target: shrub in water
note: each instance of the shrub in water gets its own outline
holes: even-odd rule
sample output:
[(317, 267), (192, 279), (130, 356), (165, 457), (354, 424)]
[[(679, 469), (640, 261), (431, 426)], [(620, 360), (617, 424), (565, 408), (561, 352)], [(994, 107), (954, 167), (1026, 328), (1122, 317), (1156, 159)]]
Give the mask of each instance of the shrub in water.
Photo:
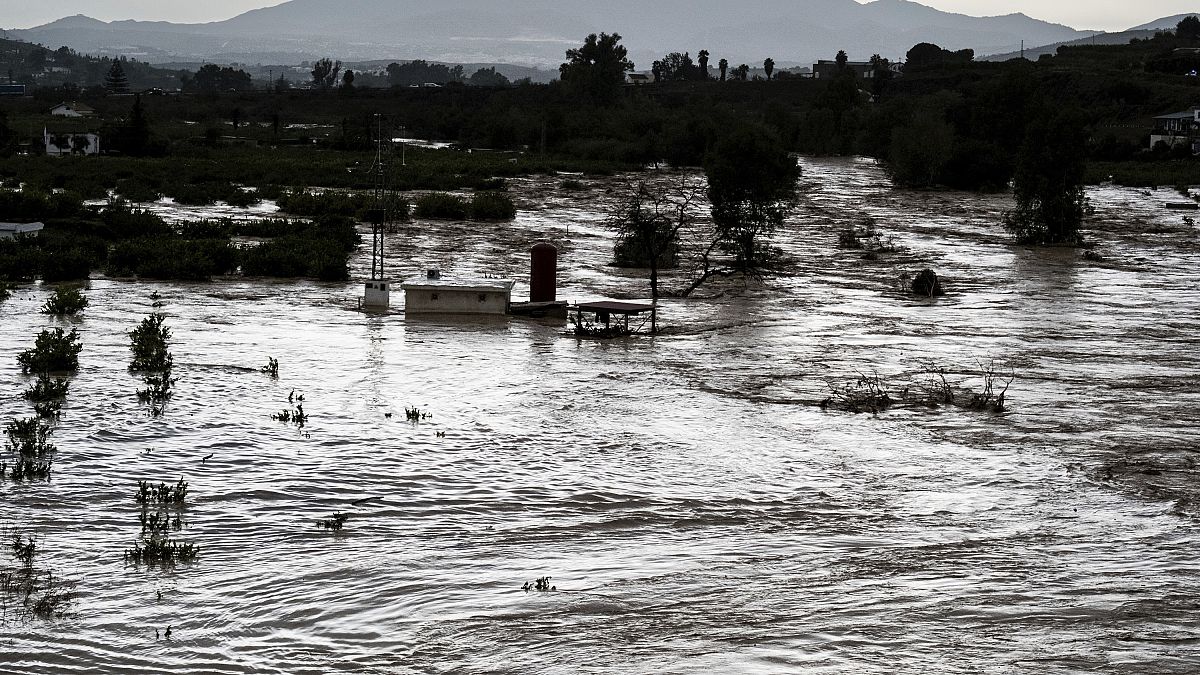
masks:
[(82, 345), (78, 340), (77, 332), (73, 329), (67, 334), (60, 327), (52, 330), (44, 330), (38, 335), (34, 347), (18, 354), (18, 361), (24, 373), (73, 372), (78, 369), (78, 355), (82, 349)]
[(168, 348), (168, 341), (170, 337), (170, 329), (164, 326), (165, 316), (161, 314), (154, 314), (143, 319), (139, 326), (129, 333), (131, 340), (130, 348), (133, 354), (130, 370), (134, 372), (158, 372), (171, 369), (172, 358)]
[(507, 195), (500, 192), (491, 191), (474, 194), (470, 206), (470, 215), (473, 220), (510, 220), (516, 217), (516, 208), (511, 198)]
[(418, 217), (435, 219), (466, 220), (468, 215), (468, 204), (460, 197), (447, 193), (436, 192), (424, 195), (417, 199), (415, 212)]
[(51, 298), (41, 307), (41, 313), (59, 315), (74, 315), (86, 308), (89, 303), (87, 298), (78, 287), (59, 286)]

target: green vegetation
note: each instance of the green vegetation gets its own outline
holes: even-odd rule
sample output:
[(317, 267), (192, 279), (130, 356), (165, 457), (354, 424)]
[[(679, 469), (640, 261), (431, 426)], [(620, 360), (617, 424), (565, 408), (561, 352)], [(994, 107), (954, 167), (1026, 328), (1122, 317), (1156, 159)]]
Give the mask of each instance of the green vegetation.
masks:
[(69, 333), (65, 333), (62, 328), (44, 330), (39, 334), (33, 347), (18, 354), (17, 360), (24, 374), (59, 372), (75, 372), (78, 368), (78, 355), (82, 349), (76, 330), (72, 329)]
[(89, 301), (80, 288), (68, 286), (58, 286), (51, 297), (41, 308), (41, 313), (65, 316), (74, 316), (88, 306)]
[(415, 215), (420, 218), (455, 220), (466, 220), (468, 216), (468, 204), (463, 198), (451, 194), (435, 192), (423, 195), (416, 200)]
[(0, 538), (9, 542), (8, 550), (16, 565), (0, 565), (0, 605), (3, 609), (0, 613), (0, 626), (6, 627), (11, 623), (15, 625), (25, 625), (30, 619), (47, 620), (62, 618), (69, 602), (74, 598), (73, 585), (56, 576), (51, 570), (34, 566), (42, 548), (36, 536), (10, 531), (6, 528)]
[(31, 417), (25, 419), (13, 420), (6, 424), (4, 431), (6, 438), (5, 453), (12, 456), (12, 465), (8, 464), (8, 459), (0, 461), (0, 477), (16, 482), (22, 482), (49, 479), (57, 449), (48, 439), (54, 429), (37, 417)]

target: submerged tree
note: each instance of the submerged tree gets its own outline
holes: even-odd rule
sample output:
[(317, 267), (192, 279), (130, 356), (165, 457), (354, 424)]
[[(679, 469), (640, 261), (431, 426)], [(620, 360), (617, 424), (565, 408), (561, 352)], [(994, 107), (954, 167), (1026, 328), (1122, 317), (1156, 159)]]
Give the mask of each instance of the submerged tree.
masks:
[[(800, 167), (786, 150), (778, 137), (763, 128), (745, 125), (723, 136), (706, 156), (705, 165), (713, 228), (710, 245), (702, 255), (702, 269), (698, 277), (681, 295), (688, 296), (712, 276), (751, 275), (758, 273), (770, 264), (768, 237), (780, 226), (795, 202), (796, 182), (800, 175)], [(725, 263), (714, 264), (712, 254), (718, 250), (733, 257)]]
[(1021, 243), (1042, 245), (1057, 244), (1076, 245), (1080, 240), (1079, 230), (1086, 208), (1086, 201), (1084, 189), (1087, 130), (1081, 115), (1064, 112), (1051, 116), (1039, 117), (1029, 124), (1018, 158), (1013, 180), (1016, 208), (1004, 216), (1004, 224)]
[(658, 276), (660, 268), (676, 266), (678, 258), (681, 232), (691, 228), (699, 217), (697, 210), (704, 193), (703, 185), (683, 172), (666, 184), (652, 184), (644, 180), (630, 187), (609, 220), (610, 227), (617, 232), (617, 243), (614, 248), (615, 264), (632, 267), (648, 268), (652, 299), (660, 297)]
[(620, 34), (593, 33), (588, 36), (581, 47), (567, 50), (566, 54), (567, 62), (560, 65), (560, 78), (563, 84), (581, 94), (603, 103), (611, 102), (616, 98), (625, 80), (626, 73), (634, 70), (634, 63), (628, 59), (627, 49), (620, 42)]

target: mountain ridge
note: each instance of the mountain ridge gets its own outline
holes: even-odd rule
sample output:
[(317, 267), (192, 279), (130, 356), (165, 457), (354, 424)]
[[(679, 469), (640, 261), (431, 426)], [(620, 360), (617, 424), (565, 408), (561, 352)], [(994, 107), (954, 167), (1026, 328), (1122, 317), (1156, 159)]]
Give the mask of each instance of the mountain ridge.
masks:
[(1014, 50), (1022, 39), (1039, 45), (1072, 40), (1090, 34), (1016, 13), (994, 17), (978, 17), (941, 11), (909, 0), (877, 0), (862, 5), (852, 0), (812, 0), (801, 5), (790, 0), (755, 0), (734, 5), (723, 0), (660, 0), (652, 4), (634, 0), (526, 0), (518, 5), (479, 0), (346, 0), (336, 5), (324, 0), (290, 0), (279, 5), (251, 10), (222, 21), (192, 24), (128, 20), (105, 22), (76, 14), (35, 28), (8, 31), (14, 37), (50, 45), (65, 44), (79, 51), (112, 55), (154, 52), (165, 58), (200, 60), (222, 53), (294, 53), (299, 61), (329, 55), (344, 59), (426, 58), (444, 61), (496, 61), (551, 67), (562, 61), (564, 52), (591, 32), (618, 32), (640, 68), (670, 51), (710, 51), (714, 61), (721, 58), (754, 64), (769, 56), (780, 63), (809, 63), (844, 50), (856, 61), (877, 53), (896, 60), (918, 41), (930, 41), (951, 49), (973, 48), (980, 54)]

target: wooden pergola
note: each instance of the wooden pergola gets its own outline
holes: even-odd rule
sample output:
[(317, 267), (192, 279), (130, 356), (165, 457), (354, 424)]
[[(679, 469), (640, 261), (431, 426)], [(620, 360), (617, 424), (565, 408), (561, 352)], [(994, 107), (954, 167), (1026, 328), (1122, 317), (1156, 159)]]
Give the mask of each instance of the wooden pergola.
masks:
[(614, 337), (631, 334), (630, 318), (649, 313), (652, 324), (656, 322), (656, 305), (613, 301), (598, 301), (600, 302), (579, 303), (568, 307), (569, 317), (577, 335), (600, 337)]

